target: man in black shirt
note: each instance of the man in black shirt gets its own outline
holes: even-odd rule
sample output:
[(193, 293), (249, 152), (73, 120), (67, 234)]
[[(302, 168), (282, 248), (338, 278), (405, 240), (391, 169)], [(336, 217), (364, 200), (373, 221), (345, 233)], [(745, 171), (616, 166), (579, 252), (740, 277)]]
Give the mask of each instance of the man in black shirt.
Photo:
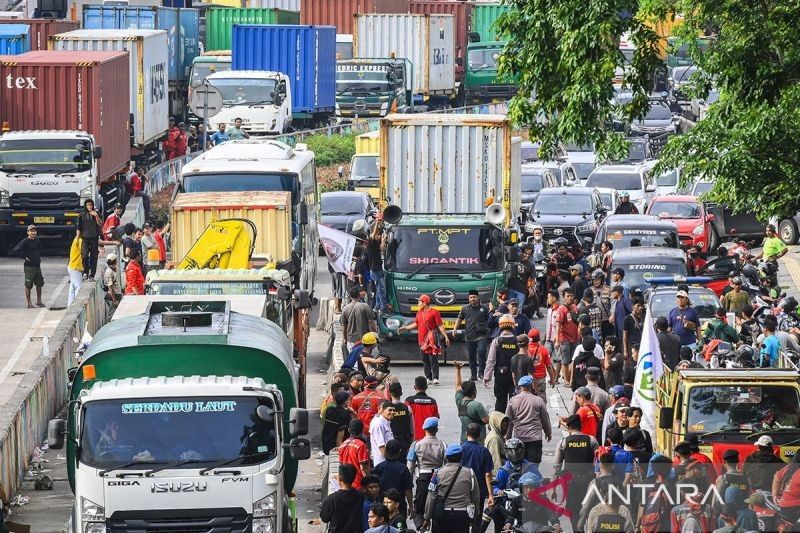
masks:
[(29, 225), (27, 231), (27, 237), (21, 240), (13, 249), (12, 253), (16, 254), (24, 259), (25, 288), (25, 292), (28, 308), (34, 308), (31, 299), (31, 291), (34, 285), (36, 286), (37, 301), (35, 306), (42, 307), (46, 307), (42, 301), (42, 288), (44, 284), (44, 279), (41, 270), (40, 247), (40, 242), (37, 236), (37, 229), (35, 225)]
[(586, 288), (586, 284), (583, 278), (583, 266), (576, 263), (569, 267), (570, 277), (571, 275), (571, 287), (576, 298), (581, 298), (584, 294)]
[(510, 264), (511, 272), (508, 282), (509, 299), (517, 298), (520, 309), (524, 307), (528, 292), (528, 283), (534, 274), (534, 267), (530, 261), (532, 254), (532, 249), (528, 244), (521, 246), (521, 254), (518, 262)]
[(464, 338), (467, 349), (471, 374), (470, 380), (475, 381), (482, 378), (485, 367), (488, 347), (489, 324), (490, 312), (487, 306), (482, 304), (477, 290), (470, 290), (468, 298), (469, 304), (462, 306), (453, 328), (454, 337), (463, 320), (465, 329)]
[(328, 524), (328, 533), (359, 533), (363, 530), (361, 521), (364, 498), (363, 493), (351, 487), (356, 477), (356, 469), (352, 464), (344, 463), (339, 465), (338, 480), (341, 489), (328, 495), (323, 502), (320, 512), (321, 521)]
[(640, 214), (637, 208), (634, 204), (630, 203), (630, 195), (627, 191), (623, 191), (619, 193), (620, 203), (615, 210), (613, 214)]
[(645, 315), (644, 314), (644, 301), (640, 296), (633, 298), (633, 306), (632, 313), (628, 315), (625, 319), (623, 327), (623, 352), (626, 362), (626, 367), (633, 365), (631, 358), (631, 347), (632, 345), (641, 343), (642, 333)]
[(373, 309), (376, 311), (386, 311), (387, 298), (385, 286), (381, 246), (383, 241), (384, 233), (384, 222), (381, 214), (378, 214), (368, 241), (366, 253), (366, 260), (372, 281), (375, 285), (375, 295)]
[(402, 386), (398, 380), (389, 384), (388, 390), (395, 408), (395, 417), (390, 421), (390, 425), (394, 439), (400, 443), (401, 449), (400, 457), (404, 459), (406, 456), (410, 447), (414, 440), (414, 428), (412, 414), (410, 408), (404, 402), (402, 396), (403, 393)]
[(672, 370), (674, 370), (679, 361), (679, 357), (681, 345), (680, 337), (668, 331), (669, 325), (667, 318), (662, 316), (657, 319), (655, 323), (662, 359), (667, 366)]
[(82, 256), (84, 271), (84, 279), (93, 280), (96, 273), (97, 265), (97, 259), (99, 251), (99, 239), (101, 234), (103, 222), (99, 213), (95, 210), (95, 206), (93, 200), (87, 199), (84, 204), (84, 209), (79, 216), (77, 226), (77, 236), (81, 238), (83, 243)]

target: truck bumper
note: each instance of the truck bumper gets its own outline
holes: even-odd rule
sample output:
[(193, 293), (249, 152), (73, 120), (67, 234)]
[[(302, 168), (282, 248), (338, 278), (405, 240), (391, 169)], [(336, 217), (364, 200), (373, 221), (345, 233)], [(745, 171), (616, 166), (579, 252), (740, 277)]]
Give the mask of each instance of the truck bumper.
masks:
[[(420, 361), (420, 354), (417, 331), (397, 333), (396, 329), (400, 326), (413, 321), (415, 317), (396, 314), (387, 314), (381, 313), (378, 318), (378, 326), (381, 342), (380, 351), (391, 358), (392, 363), (407, 363)], [(463, 342), (451, 342), (451, 346), (447, 351), (447, 360), (466, 360), (466, 348)], [(455, 317), (442, 317), (446, 331), (451, 332), (455, 321)], [(463, 339), (464, 330), (462, 328), (456, 331), (456, 339)], [(443, 361), (442, 356), (439, 363)]]
[(485, 85), (472, 89), (468, 89), (466, 93), (467, 103), (474, 103), (501, 102), (509, 100), (517, 93), (518, 87), (513, 85), (490, 84), (492, 85)]
[(74, 230), (77, 225), (78, 218), (80, 214), (78, 210), (72, 211), (40, 211), (36, 210), (24, 211), (9, 209), (0, 209), (0, 232), (15, 232), (20, 231), (24, 232), (28, 225), (35, 224), (41, 233), (54, 233)]

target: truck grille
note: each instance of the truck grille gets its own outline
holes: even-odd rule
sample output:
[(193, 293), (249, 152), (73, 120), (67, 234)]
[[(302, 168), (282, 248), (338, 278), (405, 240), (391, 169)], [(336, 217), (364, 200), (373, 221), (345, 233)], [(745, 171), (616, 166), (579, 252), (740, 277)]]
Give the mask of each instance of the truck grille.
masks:
[(12, 194), (10, 198), (11, 208), (21, 210), (71, 210), (80, 208), (80, 199), (77, 194), (61, 193), (27, 193), (23, 194)]
[(243, 508), (221, 508), (217, 509), (142, 511), (117, 511), (107, 521), (106, 526), (109, 533), (243, 533), (251, 531), (251, 518)]
[(516, 92), (516, 87), (513, 85), (489, 84), (485, 88), (487, 95), (492, 96), (513, 96)]
[(543, 238), (547, 241), (562, 238), (566, 239), (570, 245), (575, 244), (579, 242), (575, 233), (576, 228), (567, 226), (563, 227), (543, 226)]

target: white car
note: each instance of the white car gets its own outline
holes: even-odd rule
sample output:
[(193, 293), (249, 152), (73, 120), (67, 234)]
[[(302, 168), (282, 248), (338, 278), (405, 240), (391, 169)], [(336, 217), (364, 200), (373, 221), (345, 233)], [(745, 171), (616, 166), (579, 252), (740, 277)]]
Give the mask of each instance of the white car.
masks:
[(631, 201), (642, 214), (652, 197), (658, 194), (658, 188), (652, 177), (652, 164), (639, 163), (632, 165), (600, 165), (591, 173), (585, 185), (591, 187), (614, 188), (621, 192), (625, 191), (629, 193)]
[(585, 184), (589, 176), (597, 165), (597, 160), (595, 152), (574, 152), (570, 151), (568, 154), (568, 161), (572, 166), (581, 184)]
[(656, 184), (659, 190), (659, 195), (669, 195), (678, 193), (678, 186), (681, 174), (681, 168), (670, 170), (655, 178)]
[(614, 213), (617, 207), (620, 203), (619, 196), (619, 192), (617, 189), (601, 187), (597, 187), (596, 189), (600, 196), (601, 202), (603, 206), (607, 208), (608, 213)]
[(697, 122), (698, 121), (703, 120), (708, 112), (710, 106), (719, 100), (719, 93), (717, 89), (711, 89), (706, 98), (693, 98), (690, 104), (691, 113)]

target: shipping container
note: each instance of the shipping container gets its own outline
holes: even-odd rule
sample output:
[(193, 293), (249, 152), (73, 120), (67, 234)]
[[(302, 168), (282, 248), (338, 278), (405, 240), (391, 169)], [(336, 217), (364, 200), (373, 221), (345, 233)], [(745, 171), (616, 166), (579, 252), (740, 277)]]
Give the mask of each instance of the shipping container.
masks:
[(163, 0), (162, 4), (164, 7), (183, 8), (192, 8), (192, 0)]
[(232, 54), (232, 70), (258, 70), (282, 72), (289, 75), (293, 113), (313, 113), (332, 112), (335, 107), (335, 52), (336, 30), (331, 26), (317, 26), (267, 25), (259, 26), (235, 25), (233, 31)]
[[(81, 23), (84, 6), (93, 4), (98, 5), (103, 4), (103, 0), (68, 0), (67, 14), (67, 18)], [(125, 3), (131, 6), (144, 7), (160, 7), (163, 5), (161, 0), (131, 0)], [(180, 6), (171, 6), (175, 8)]]
[(0, 26), (0, 55), (18, 55), (30, 51), (29, 38), (29, 34), (30, 26), (23, 24), (4, 24)]
[(520, 138), (512, 138), (512, 128), (508, 116), (502, 115), (417, 114), (393, 114), (381, 120), (380, 133), (381, 142), (380, 167), (381, 198), (388, 198), (390, 203), (398, 206), (406, 213), (483, 214), (489, 199), (502, 204), (510, 215), (520, 212)]
[(278, 9), (286, 11), (291, 11), (300, 12), (301, 8), (300, 4), (300, 0), (246, 0), (246, 4), (245, 7), (252, 8), (269, 8)]
[(168, 101), (167, 60), (167, 36), (165, 30), (78, 30), (51, 37), (51, 49), (62, 51), (127, 51), (129, 55), (129, 64), (131, 85), (130, 96), (130, 112), (133, 120), (132, 127), (134, 134), (132, 140), (134, 146), (142, 148), (156, 141), (167, 133), (169, 108)]
[(253, 254), (254, 258), (262, 258), (269, 254), (276, 261), (288, 259), (291, 253), (291, 192), (246, 191), (244, 192), (209, 192), (181, 193), (177, 195), (171, 207), (171, 221), (172, 256), (174, 261), (180, 262), (212, 221), (234, 218), (246, 219), (255, 223), (257, 235)]
[(455, 38), (455, 47), (454, 51), (455, 57), (461, 59), (460, 63), (456, 61), (456, 81), (463, 81), (464, 68), (472, 10), (473, 3), (467, 2), (460, 0), (411, 0), (409, 8), (410, 13), (415, 14), (448, 14), (454, 16)]
[[(197, 40), (199, 35), (193, 30), (189, 36), (181, 36), (181, 28), (191, 28), (192, 25), (199, 26), (199, 11), (192, 9), (185, 9), (189, 13), (179, 16), (180, 9), (165, 7), (112, 6), (110, 5), (88, 5), (83, 7), (83, 29), (133, 29), (166, 30), (168, 35), (169, 51), (168, 73), (170, 82), (179, 83), (187, 80), (192, 61), (199, 51), (197, 46), (184, 47), (186, 38)], [(187, 18), (181, 23), (183, 17)]]
[(380, 130), (374, 131), (362, 134), (355, 137), (355, 154), (378, 154), (380, 150)]
[(299, 24), (300, 17), (298, 12), (286, 11), (268, 8), (216, 8), (206, 10), (206, 50), (231, 50), (232, 29), (235, 24), (267, 24), (278, 25)]
[(416, 95), (430, 96), (455, 92), (455, 59), (452, 54), (455, 49), (455, 38), (454, 17), (450, 15), (418, 15), (368, 14), (356, 16), (354, 39), (354, 54), (356, 58), (379, 58), (394, 57), (408, 59), (413, 66), (413, 76), (407, 76), (407, 87)]
[(79, 29), (79, 23), (74, 21), (45, 19), (7, 19), (0, 20), (0, 24), (24, 24), (30, 26), (29, 35), (29, 48), (31, 51), (48, 50), (48, 38), (53, 35)]
[(178, 10), (179, 28), (179, 44), (183, 46), (179, 49), (181, 61), (181, 67), (183, 71), (180, 78), (188, 83), (194, 58), (200, 55), (200, 11), (197, 9), (189, 9), (187, 8)]
[(301, 24), (318, 25), (334, 25), (337, 29), (337, 33), (344, 34), (353, 34), (353, 16), (357, 14), (382, 13), (409, 13), (408, 0), (301, 0)]
[(494, 27), (495, 23), (499, 16), (509, 10), (509, 5), (498, 3), (473, 3), (471, 27), (470, 31), (478, 33), (482, 42), (500, 41), (505, 40)]
[(0, 93), (0, 114), (12, 130), (72, 130), (85, 131), (95, 136), (96, 144), (102, 147), (103, 153), (98, 163), (98, 180), (105, 180), (128, 165), (130, 156), (129, 99), (129, 62), (127, 53), (113, 52), (70, 52), (36, 51), (19, 55), (0, 58), (0, 80), (17, 80)]

